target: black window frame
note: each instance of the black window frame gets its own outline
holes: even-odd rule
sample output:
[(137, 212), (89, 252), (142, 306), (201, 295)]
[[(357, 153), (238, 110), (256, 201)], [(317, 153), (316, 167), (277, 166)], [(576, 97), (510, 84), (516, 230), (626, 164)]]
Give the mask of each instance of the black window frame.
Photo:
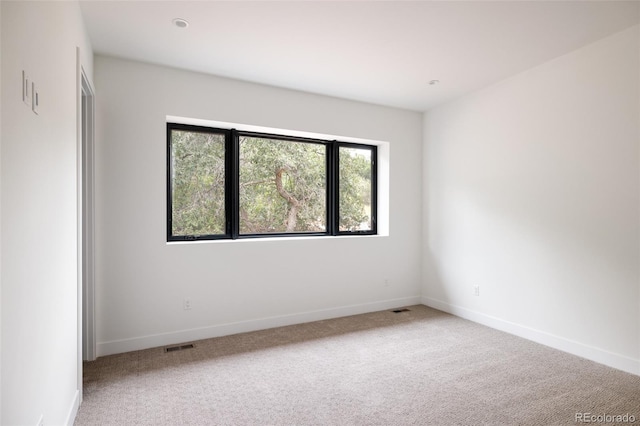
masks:
[[(334, 160), (333, 165), (335, 168), (335, 175), (333, 179), (334, 193), (334, 202), (335, 208), (334, 217), (335, 221), (334, 225), (335, 235), (366, 235), (377, 234), (377, 180), (378, 176), (377, 169), (377, 146), (357, 143), (340, 142), (336, 141), (334, 145)], [(339, 174), (340, 166), (340, 148), (351, 148), (371, 151), (371, 162), (372, 174), (371, 195), (372, 199), (371, 208), (371, 230), (353, 231), (339, 231), (340, 211), (340, 201), (339, 186), (340, 178)]]
[[(232, 239), (266, 238), (322, 236), (377, 235), (377, 183), (378, 175), (377, 146), (366, 144), (301, 137), (282, 134), (256, 132), (167, 122), (166, 127), (166, 186), (167, 242)], [(324, 232), (292, 232), (240, 234), (239, 195), (240, 157), (239, 152), (241, 136), (305, 143), (323, 144), (326, 149), (326, 226)], [(225, 138), (225, 234), (191, 235), (173, 235), (173, 214), (172, 185), (173, 168), (172, 155), (172, 134), (173, 130), (182, 131), (189, 131), (201, 133), (223, 134)], [(371, 150), (372, 167), (372, 186), (371, 229), (359, 231), (339, 231), (339, 151), (341, 147)]]
[[(166, 154), (167, 162), (167, 174), (166, 178), (167, 182), (167, 241), (187, 241), (208, 240), (229, 239), (232, 235), (232, 224), (230, 220), (232, 212), (233, 199), (232, 194), (229, 188), (232, 181), (232, 168), (233, 156), (232, 147), (230, 143), (231, 139), (231, 130), (225, 129), (176, 123), (167, 123), (167, 150)], [(198, 133), (215, 134), (220, 134), (224, 135), (225, 145), (225, 232), (221, 234), (183, 235), (173, 235), (173, 219), (172, 178), (173, 174), (172, 153), (171, 136), (173, 130)]]

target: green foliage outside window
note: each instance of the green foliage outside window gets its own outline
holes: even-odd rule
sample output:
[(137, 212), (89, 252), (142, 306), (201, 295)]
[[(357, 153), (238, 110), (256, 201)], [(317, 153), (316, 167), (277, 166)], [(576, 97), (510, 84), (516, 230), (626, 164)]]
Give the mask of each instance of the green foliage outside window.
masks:
[(326, 228), (326, 146), (322, 144), (296, 142), (272, 139), (246, 137), (242, 136), (240, 140), (240, 234), (308, 232), (324, 232)]
[(225, 212), (225, 134), (205, 133), (173, 130), (171, 143), (172, 153), (172, 212), (173, 216), (172, 227), (172, 235), (189, 236), (224, 234), (226, 221)]
[(372, 229), (371, 215), (372, 201), (372, 171), (371, 150), (366, 149), (339, 147), (339, 231), (359, 231)]

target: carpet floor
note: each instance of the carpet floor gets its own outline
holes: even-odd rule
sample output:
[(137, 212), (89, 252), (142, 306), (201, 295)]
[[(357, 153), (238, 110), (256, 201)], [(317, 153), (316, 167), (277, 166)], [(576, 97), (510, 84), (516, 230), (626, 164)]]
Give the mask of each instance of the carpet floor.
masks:
[(400, 313), (384, 311), (217, 338), (194, 342), (194, 348), (171, 352), (158, 348), (104, 357), (84, 364), (84, 399), (75, 421), (76, 425), (572, 425), (589, 422), (603, 424), (640, 424), (640, 376), (629, 374), (419, 305)]

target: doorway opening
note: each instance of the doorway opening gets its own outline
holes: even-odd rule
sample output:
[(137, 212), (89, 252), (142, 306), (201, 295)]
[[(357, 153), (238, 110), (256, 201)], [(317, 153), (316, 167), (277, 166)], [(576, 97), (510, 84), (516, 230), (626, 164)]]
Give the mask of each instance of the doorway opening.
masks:
[(82, 233), (81, 246), (82, 270), (81, 274), (82, 286), (82, 360), (91, 361), (96, 359), (95, 324), (94, 311), (95, 307), (94, 268), (94, 235), (95, 231), (94, 186), (95, 179), (94, 152), (94, 93), (85, 74), (82, 69), (81, 76), (81, 148), (82, 155), (81, 162), (81, 209)]

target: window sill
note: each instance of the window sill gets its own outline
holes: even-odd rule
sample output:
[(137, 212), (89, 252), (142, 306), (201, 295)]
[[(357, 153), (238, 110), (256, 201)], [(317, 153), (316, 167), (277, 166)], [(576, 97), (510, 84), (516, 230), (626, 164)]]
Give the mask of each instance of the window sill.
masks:
[(183, 245), (206, 244), (253, 243), (268, 242), (295, 241), (322, 240), (332, 240), (343, 239), (356, 240), (364, 238), (385, 238), (389, 235), (343, 235), (333, 236), (329, 235), (315, 236), (300, 236), (284, 237), (280, 236), (276, 237), (267, 237), (251, 238), (229, 239), (205, 240), (179, 241), (170, 241), (164, 243), (168, 246)]

